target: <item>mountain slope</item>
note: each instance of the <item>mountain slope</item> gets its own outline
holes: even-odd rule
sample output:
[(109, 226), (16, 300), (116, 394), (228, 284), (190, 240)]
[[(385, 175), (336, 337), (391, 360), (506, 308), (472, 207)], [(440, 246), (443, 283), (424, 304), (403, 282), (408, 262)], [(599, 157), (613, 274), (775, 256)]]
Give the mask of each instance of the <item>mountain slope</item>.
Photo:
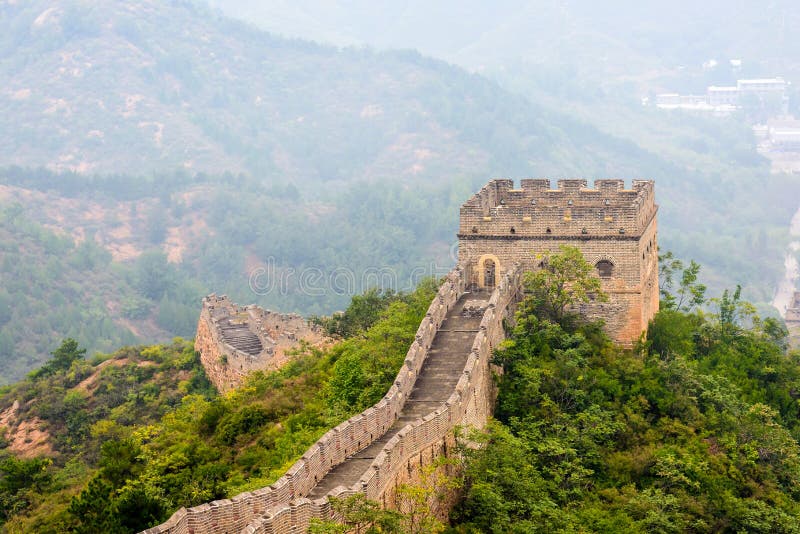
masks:
[(682, 0), (659, 4), (622, 0), (600, 3), (589, 0), (504, 0), (488, 4), (479, 0), (428, 2), (417, 0), (382, 2), (364, 0), (336, 3), (314, 0), (283, 1), (260, 3), (243, 0), (199, 0), (215, 7), (227, 14), (253, 23), (267, 30), (290, 36), (348, 45), (367, 44), (384, 48), (413, 48), (473, 69), (495, 70), (522, 62), (571, 70), (575, 76), (607, 81), (615, 77), (633, 77), (681, 66), (697, 66), (709, 59), (741, 58), (746, 69), (757, 67), (782, 71), (786, 76), (800, 72), (800, 63), (794, 53), (800, 43), (792, 30), (800, 20), (800, 12), (796, 3), (789, 0), (773, 0), (765, 4), (714, 0), (700, 3)]
[[(397, 295), (370, 294), (355, 300), (346, 313), (328, 327), (348, 337), (324, 349), (302, 348), (289, 364), (274, 372), (252, 374), (245, 385), (218, 396), (209, 383), (191, 342), (178, 339), (167, 345), (122, 348), (114, 353), (84, 361), (76, 344), (66, 341), (49, 362), (22, 382), (0, 390), (0, 460), (0, 501), (14, 505), (0, 509), (0, 530), (10, 533), (47, 532), (137, 532), (166, 520), (177, 509), (267, 486), (276, 480), (326, 431), (377, 402), (391, 385), (437, 289), (436, 281), (428, 278), (412, 293)], [(38, 476), (18, 476), (31, 467)]]
[(0, 95), (0, 117), (6, 119), (0, 157), (2, 163), (92, 172), (186, 168), (207, 172), (248, 170), (266, 178), (300, 181), (371, 179), (420, 180), (503, 171), (580, 172), (597, 165), (590, 151), (573, 149), (574, 159), (566, 170), (559, 152), (568, 149), (569, 142), (534, 106), (504, 92), (486, 80), (413, 53), (375, 53), (365, 50), (343, 50), (273, 37), (184, 2), (133, 1), (127, 2), (68, 0), (55, 6), (41, 0), (23, 3), (4, 3), (0, 9), (3, 30), (0, 42), (0, 72), (9, 82)]
[[(376, 283), (409, 290), (420, 273), (441, 274), (450, 268), (459, 204), (490, 177), (643, 177), (657, 179), (663, 247), (707, 263), (711, 286), (718, 289), (742, 282), (749, 299), (768, 303), (782, 263), (783, 223), (796, 208), (785, 177), (759, 182), (769, 167), (752, 152), (733, 150), (727, 164), (711, 168), (715, 158), (676, 158), (657, 143), (641, 144), (636, 129), (606, 133), (588, 123), (599, 114), (589, 101), (579, 114), (565, 108), (564, 100), (543, 97), (533, 103), (476, 74), (415, 53), (333, 48), (269, 35), (187, 2), (67, 0), (56, 5), (36, 0), (0, 3), (0, 72), (8, 81), (0, 95), (0, 165), (22, 165), (0, 171), (0, 208), (19, 205), (24, 218), (70, 240), (70, 250), (89, 239), (107, 255), (92, 274), (79, 275), (62, 257), (29, 245), (24, 234), (12, 229), (5, 234), (8, 249), (26, 251), (23, 264), (3, 263), (0, 278), (13, 281), (19, 270), (61, 270), (62, 275), (15, 286), (15, 297), (39, 314), (17, 312), (29, 329), (5, 325), (0, 350), (9, 367), (4, 379), (16, 379), (42, 361), (61, 338), (72, 335), (92, 350), (107, 350), (117, 343), (160, 341), (171, 335), (191, 336), (203, 292), (227, 293), (239, 302), (304, 313), (327, 314), (345, 305), (350, 295)], [(631, 113), (619, 119), (659, 133), (658, 140), (679, 135), (679, 128)], [(65, 321), (67, 306), (49, 295), (70, 295), (79, 286), (81, 319)], [(726, 126), (721, 139), (747, 145), (747, 131)], [(250, 283), (263, 270), (274, 284), (266, 292)], [(715, 131), (687, 142), (702, 145)], [(37, 168), (83, 171), (49, 174)]]

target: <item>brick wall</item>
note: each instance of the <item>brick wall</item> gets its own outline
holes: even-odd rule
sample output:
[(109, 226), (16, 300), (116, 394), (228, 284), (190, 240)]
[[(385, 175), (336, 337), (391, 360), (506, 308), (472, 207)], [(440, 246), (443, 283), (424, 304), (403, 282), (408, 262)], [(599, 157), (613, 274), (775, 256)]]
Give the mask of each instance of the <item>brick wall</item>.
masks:
[(557, 252), (561, 244), (579, 248), (587, 261), (594, 265), (604, 260), (614, 265), (611, 278), (601, 278), (604, 291), (611, 297), (608, 304), (583, 306), (581, 312), (593, 319), (604, 319), (609, 336), (621, 343), (629, 344), (637, 339), (658, 309), (657, 207), (654, 201), (654, 183), (650, 181), (634, 181), (631, 189), (625, 189), (623, 180), (596, 180), (593, 188), (588, 188), (586, 180), (558, 180), (558, 189), (551, 189), (550, 180), (522, 180), (520, 189), (514, 189), (512, 180), (493, 180), (462, 206), (459, 233), (459, 261), (472, 267), (473, 283), (484, 285), (487, 260), (493, 261), (498, 277), (510, 266), (520, 262), (526, 269), (535, 269), (538, 265), (537, 255), (547, 252)]
[[(304, 497), (329, 470), (382, 435), (391, 425), (413, 387), (434, 337), (449, 310), (465, 290), (470, 276), (469, 267), (459, 267), (449, 274), (431, 304), (394, 384), (379, 403), (328, 432), (295, 463), (284, 476), (269, 487), (177, 512), (163, 525), (144, 531), (148, 534), (181, 533), (285, 533), (304, 532), (312, 517), (328, 518), (331, 513), (326, 497), (312, 501)], [(396, 485), (434, 458), (452, 441), (452, 431), (456, 425), (483, 426), (493, 409), (493, 382), (489, 363), (493, 349), (504, 338), (503, 321), (511, 306), (520, 296), (520, 270), (510, 270), (492, 294), (460, 380), (446, 403), (422, 418), (407, 425), (378, 454), (369, 470), (353, 488), (335, 488), (329, 495), (346, 495), (357, 491), (392, 507)]]

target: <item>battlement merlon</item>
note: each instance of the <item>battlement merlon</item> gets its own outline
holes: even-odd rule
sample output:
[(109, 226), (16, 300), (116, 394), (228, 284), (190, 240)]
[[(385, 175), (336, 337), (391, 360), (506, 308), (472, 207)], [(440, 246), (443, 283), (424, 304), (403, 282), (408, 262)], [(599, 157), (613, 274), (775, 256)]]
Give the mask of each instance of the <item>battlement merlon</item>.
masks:
[(550, 179), (522, 179), (520, 189), (515, 189), (513, 179), (496, 179), (491, 181), (461, 206), (459, 236), (467, 238), (478, 235), (537, 236), (555, 235), (562, 236), (610, 236), (631, 238), (642, 235), (656, 215), (657, 209), (655, 202), (654, 180), (633, 180), (631, 188), (626, 190), (624, 179), (596, 179), (593, 188), (588, 188), (588, 181), (584, 179), (561, 179), (557, 181), (557, 188), (552, 188)]

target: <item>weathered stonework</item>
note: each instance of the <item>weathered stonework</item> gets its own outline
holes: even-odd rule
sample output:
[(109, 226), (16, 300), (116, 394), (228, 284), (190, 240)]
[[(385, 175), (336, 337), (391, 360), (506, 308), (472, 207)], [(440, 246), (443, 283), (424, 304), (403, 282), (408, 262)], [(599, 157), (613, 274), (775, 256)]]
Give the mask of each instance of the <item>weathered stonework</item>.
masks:
[(800, 292), (795, 292), (792, 301), (787, 309), (785, 316), (786, 325), (789, 331), (789, 339), (791, 347), (800, 349)]
[(462, 206), (459, 231), (459, 262), (471, 264), (474, 275), (472, 282), (481, 286), (489, 286), (511, 266), (519, 261), (528, 271), (537, 268), (537, 255), (550, 251), (557, 252), (560, 245), (576, 246), (588, 261), (597, 267), (603, 289), (610, 296), (609, 303), (584, 305), (579, 311), (588, 318), (605, 320), (607, 332), (618, 342), (629, 345), (638, 338), (659, 308), (656, 207), (654, 200), (654, 181), (634, 181), (631, 189), (625, 189), (623, 180), (596, 180), (592, 189), (588, 188), (586, 179), (558, 180), (558, 189), (552, 189), (549, 179), (522, 179), (520, 189), (515, 189), (512, 180), (492, 180)]
[[(468, 267), (460, 267), (450, 273), (431, 304), (394, 384), (379, 403), (328, 432), (295, 463), (284, 476), (269, 487), (189, 509), (180, 509), (166, 523), (148, 530), (146, 534), (261, 533), (305, 533), (312, 518), (330, 518), (332, 513), (328, 501), (328, 495), (344, 496), (359, 492), (390, 507), (397, 507), (396, 491), (399, 484), (415, 479), (419, 470), (453, 448), (453, 431), (456, 426), (482, 427), (493, 411), (493, 381), (490, 363), (492, 352), (504, 338), (504, 322), (520, 295), (520, 270), (509, 269), (487, 300), (465, 364), (448, 399), (423, 417), (409, 422), (384, 445), (367, 470), (352, 487), (338, 486), (323, 497), (311, 500), (307, 497), (323, 477), (336, 466), (343, 463), (383, 435), (396, 421), (419, 378), (425, 374), (424, 366), (432, 344), (445, 318), (468, 289), (471, 276)], [(440, 504), (437, 513), (444, 515), (444, 505)]]
[[(446, 278), (424, 317), (393, 385), (379, 403), (324, 434), (274, 485), (175, 513), (166, 523), (148, 530), (146, 534), (265, 533), (305, 533), (312, 518), (332, 518), (328, 497), (361, 493), (391, 509), (400, 508), (396, 491), (402, 483), (419, 481), (422, 469), (454, 451), (454, 429), (459, 426), (483, 428), (493, 411), (494, 387), (491, 359), (494, 350), (505, 337), (504, 326), (522, 295), (522, 270), (536, 268), (535, 254), (556, 249), (559, 244), (576, 245), (604, 274), (603, 287), (612, 296), (609, 303), (583, 307), (580, 312), (605, 319), (610, 333), (623, 343), (637, 339), (658, 307), (656, 216), (652, 182), (634, 182), (632, 190), (625, 190), (620, 180), (598, 180), (595, 189), (587, 189), (585, 180), (560, 180), (558, 190), (551, 190), (547, 180), (524, 180), (520, 190), (514, 190), (511, 180), (493, 180), (461, 208), (459, 264)], [(215, 334), (229, 328), (239, 336), (240, 345), (253, 352), (258, 346), (234, 319), (246, 309), (219, 314), (218, 299), (205, 305), (200, 328), (211, 361), (224, 353)], [(416, 404), (415, 395), (431, 386), (432, 377), (454, 377), (445, 390), (434, 383), (433, 389), (450, 393), (444, 402)], [(326, 486), (322, 483), (340, 466), (349, 467), (366, 459), (366, 468), (351, 471), (361, 478), (351, 485)], [(444, 518), (453, 500), (429, 502), (434, 513)], [(448, 326), (454, 317), (469, 318), (474, 329), (462, 330)], [(457, 344), (443, 343), (452, 350), (445, 354), (441, 340), (456, 333), (469, 336)], [(443, 360), (451, 363), (452, 374), (441, 373)], [(376, 453), (360, 458), (358, 454), (375, 445)], [(426, 415), (409, 417), (416, 405)], [(475, 286), (489, 289), (475, 293)]]
[(289, 360), (291, 352), (299, 347), (301, 340), (319, 347), (329, 342), (322, 329), (298, 315), (277, 313), (254, 306), (238, 306), (225, 296), (210, 295), (203, 300), (194, 348), (200, 353), (201, 362), (211, 382), (223, 393), (239, 385), (250, 372), (258, 370), (273, 370), (279, 368)]

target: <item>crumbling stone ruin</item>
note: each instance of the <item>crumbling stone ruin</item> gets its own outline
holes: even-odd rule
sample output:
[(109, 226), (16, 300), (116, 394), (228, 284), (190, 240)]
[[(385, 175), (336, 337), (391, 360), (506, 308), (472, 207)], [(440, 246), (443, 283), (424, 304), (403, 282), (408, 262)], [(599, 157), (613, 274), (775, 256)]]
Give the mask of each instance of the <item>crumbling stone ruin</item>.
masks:
[(271, 370), (279, 368), (289, 360), (291, 352), (299, 347), (301, 340), (318, 347), (330, 342), (322, 328), (295, 314), (280, 314), (252, 305), (239, 307), (226, 296), (217, 296), (213, 294), (203, 299), (194, 348), (200, 353), (201, 361), (211, 382), (222, 392), (232, 389), (241, 384), (245, 376), (254, 370)]
[(789, 331), (789, 341), (791, 346), (795, 348), (800, 348), (800, 291), (794, 293), (792, 300), (787, 309), (785, 316), (786, 325)]
[[(504, 325), (523, 296), (523, 271), (537, 268), (536, 255), (564, 243), (577, 246), (596, 267), (612, 302), (586, 307), (582, 312), (605, 319), (611, 335), (625, 344), (637, 339), (658, 307), (656, 212), (652, 181), (634, 181), (632, 189), (624, 189), (622, 180), (599, 180), (588, 190), (585, 180), (560, 180), (558, 189), (550, 189), (548, 180), (523, 180), (521, 189), (514, 189), (511, 180), (494, 180), (461, 207), (459, 263), (443, 282), (420, 325), (394, 383), (380, 402), (325, 433), (281, 478), (268, 487), (177, 512), (165, 523), (148, 530), (146, 534), (266, 533), (277, 534), (306, 532), (313, 518), (332, 518), (329, 496), (345, 497), (359, 492), (389, 508), (398, 508), (397, 489), (401, 484), (418, 482), (423, 469), (443, 457), (456, 455), (454, 432), (457, 427), (483, 427), (493, 412), (495, 391), (491, 361), (494, 349), (505, 339)], [(251, 333), (263, 341), (250, 319), (246, 332), (238, 318), (251, 310), (227, 303), (221, 312), (217, 300), (208, 300), (203, 309), (209, 332), (227, 332), (230, 348), (239, 351), (237, 363), (259, 348)], [(443, 519), (457, 496), (455, 490), (448, 500), (431, 499), (430, 508)]]
[(659, 301), (656, 205), (654, 201), (654, 182), (634, 180), (631, 189), (625, 189), (623, 179), (596, 180), (593, 188), (588, 188), (587, 181), (582, 179), (558, 180), (558, 187), (553, 189), (548, 179), (525, 179), (517, 190), (512, 180), (492, 180), (462, 206), (459, 233), (459, 262), (472, 266), (473, 282), (480, 287), (492, 287), (511, 266), (520, 262), (527, 271), (539, 267), (538, 255), (548, 251), (557, 252), (560, 245), (569, 245), (579, 248), (588, 262), (596, 267), (603, 289), (609, 296), (609, 302), (585, 305), (578, 311), (591, 319), (604, 319), (608, 334), (619, 343), (630, 344), (638, 338), (658, 309)]

